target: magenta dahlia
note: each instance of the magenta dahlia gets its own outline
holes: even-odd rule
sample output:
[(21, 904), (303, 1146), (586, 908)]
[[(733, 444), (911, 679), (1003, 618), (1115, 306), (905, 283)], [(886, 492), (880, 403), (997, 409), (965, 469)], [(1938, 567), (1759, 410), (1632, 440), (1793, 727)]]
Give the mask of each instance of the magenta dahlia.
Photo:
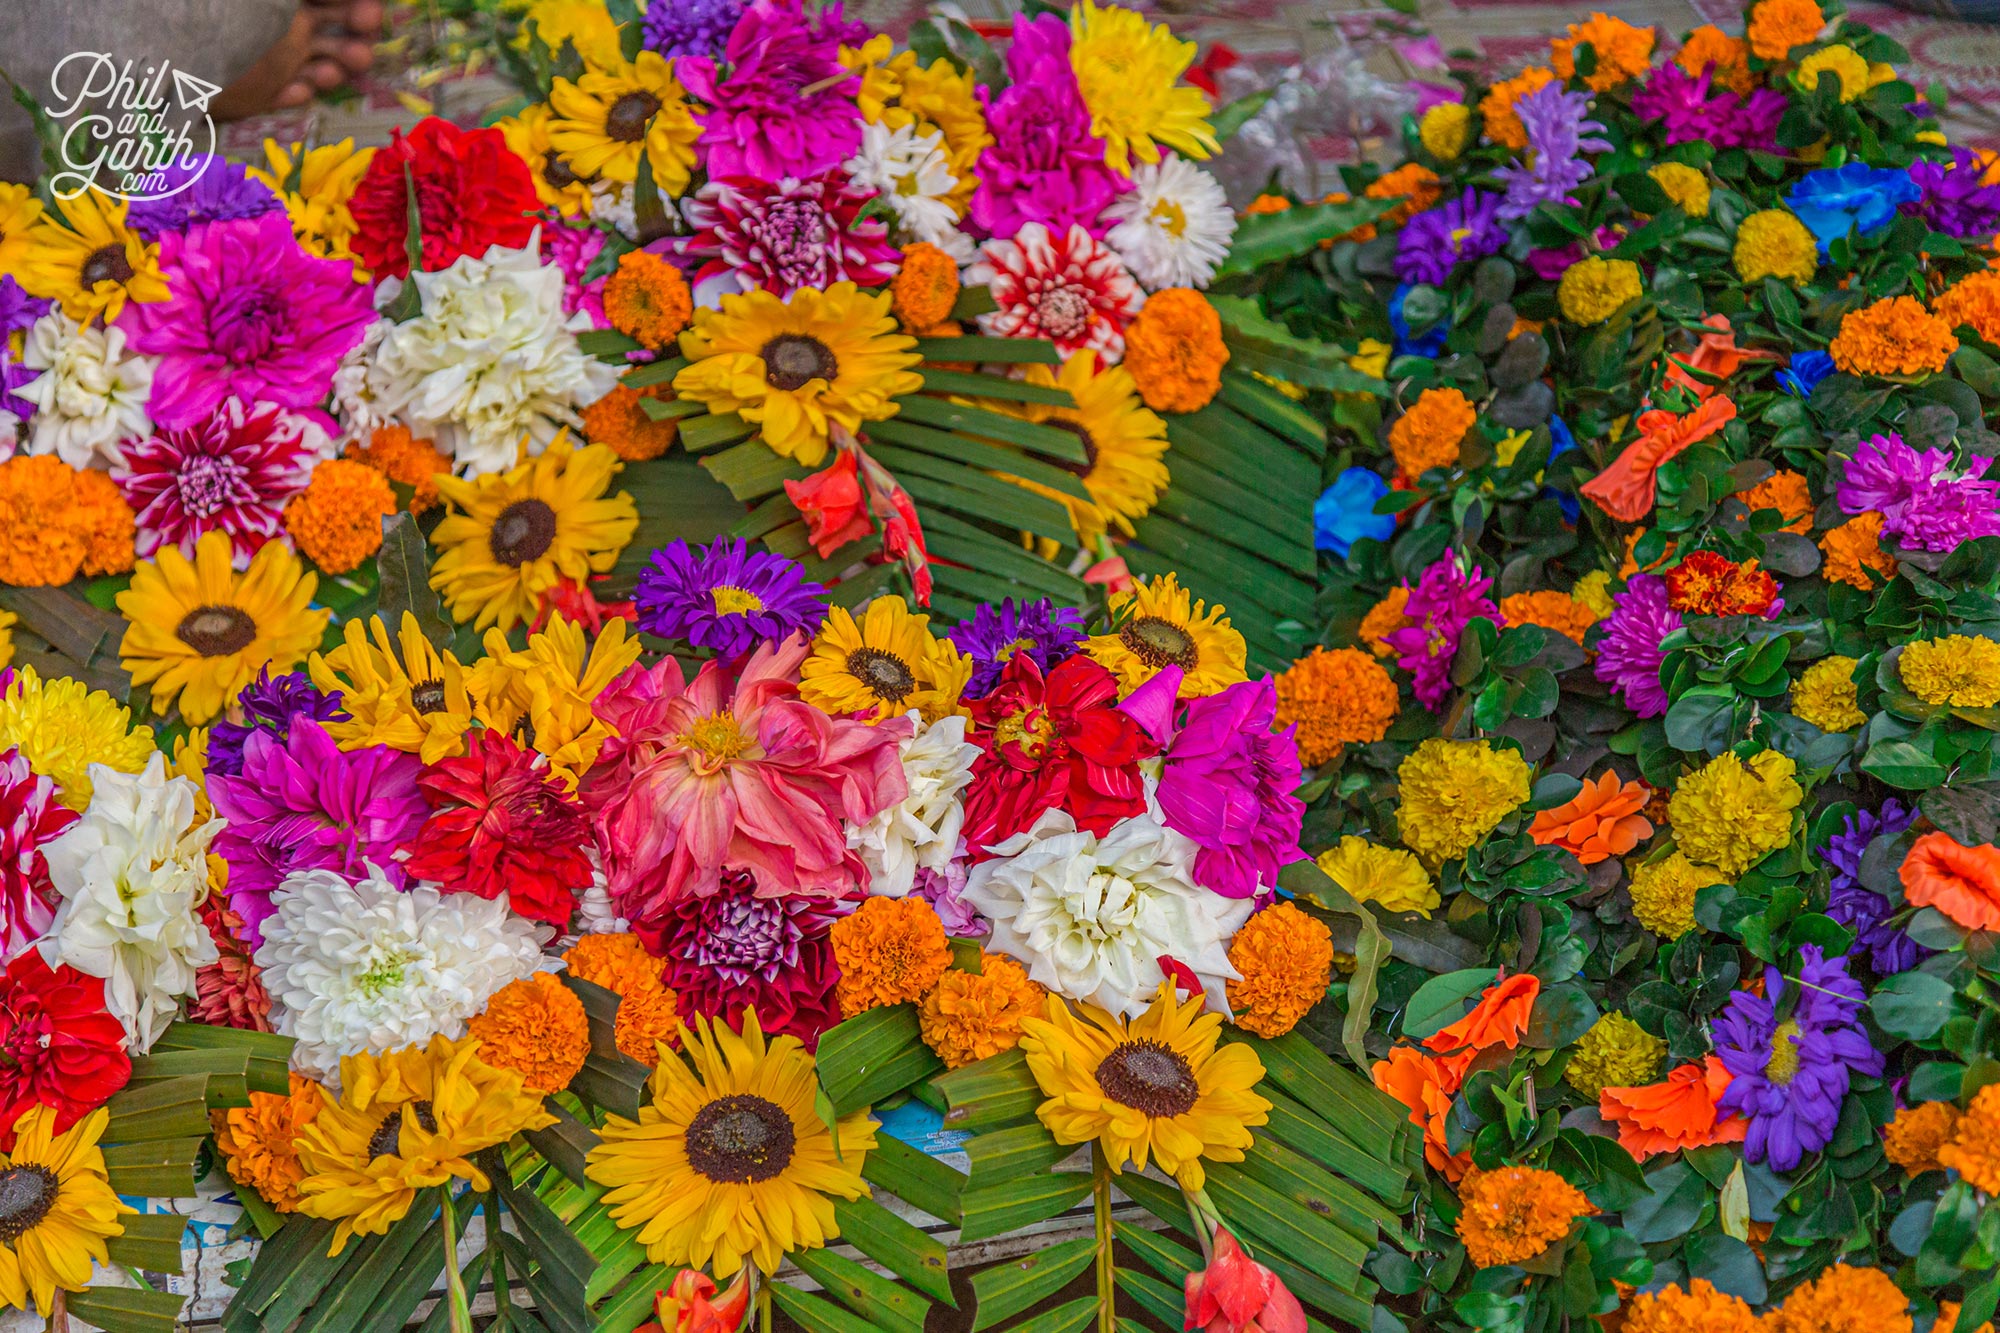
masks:
[(10, 748), (0, 755), (0, 958), (10, 958), (46, 933), (59, 901), (40, 849), (79, 816), (55, 799), (55, 783), (48, 777), (35, 773), (18, 749)]
[(983, 332), (994, 336), (1050, 339), (1066, 357), (1087, 348), (1096, 352), (1105, 364), (1122, 360), (1125, 328), (1144, 303), (1144, 295), (1117, 255), (1078, 224), (1059, 234), (1036, 221), (1025, 225), (1013, 240), (991, 239), (981, 246), (978, 260), (965, 272), (966, 285), (987, 285), (998, 309), (979, 318)]
[(886, 223), (879, 217), (862, 218), (862, 211), (875, 192), (852, 183), (843, 176), (831, 173), (808, 180), (789, 178), (774, 183), (740, 178), (711, 181), (683, 204), (684, 213), (695, 234), (681, 242), (682, 253), (702, 262), (693, 279), (697, 283), (734, 274), (744, 286), (760, 287), (784, 298), (800, 288), (823, 288), (847, 280), (866, 288), (883, 285), (895, 277), (901, 254), (888, 239)]
[(676, 74), (692, 96), (708, 109), (695, 113), (702, 130), (699, 146), (710, 178), (745, 177), (767, 181), (815, 176), (833, 169), (853, 155), (861, 140), (862, 117), (855, 101), (862, 81), (838, 59), (841, 42), (859, 45), (867, 30), (843, 20), (839, 3), (818, 7), (809, 18), (800, 0), (755, 0), (731, 29), (722, 57), (690, 56), (676, 61)]
[(979, 184), (969, 203), (970, 220), (987, 236), (1012, 237), (1028, 222), (1039, 222), (1059, 231), (1078, 224), (1101, 237), (1111, 224), (1103, 210), (1132, 184), (1105, 163), (1105, 142), (1092, 131), (1092, 119), (1070, 64), (1071, 33), (1067, 23), (1053, 14), (1016, 16), (1008, 54), (1009, 86), (997, 98), (980, 89), (993, 142), (983, 150), (976, 167)]

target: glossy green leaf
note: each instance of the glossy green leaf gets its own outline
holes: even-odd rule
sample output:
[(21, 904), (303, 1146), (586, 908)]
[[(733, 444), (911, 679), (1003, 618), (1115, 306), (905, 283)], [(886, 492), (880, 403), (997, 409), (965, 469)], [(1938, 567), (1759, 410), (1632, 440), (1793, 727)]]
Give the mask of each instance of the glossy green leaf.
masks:
[(852, 1260), (828, 1249), (796, 1250), (790, 1258), (800, 1270), (820, 1283), (826, 1293), (885, 1333), (922, 1333), (931, 1303), (912, 1291)]

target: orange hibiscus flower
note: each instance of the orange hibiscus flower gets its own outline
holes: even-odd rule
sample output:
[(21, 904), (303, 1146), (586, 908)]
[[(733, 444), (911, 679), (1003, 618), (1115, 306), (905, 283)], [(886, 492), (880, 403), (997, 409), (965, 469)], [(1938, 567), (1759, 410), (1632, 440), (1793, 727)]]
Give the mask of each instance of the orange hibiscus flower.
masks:
[(1900, 873), (1908, 902), (1918, 906), (1932, 906), (1956, 923), (1972, 930), (1992, 930), (2000, 926), (2000, 849), (1989, 844), (1967, 848), (1943, 832), (1932, 832), (1919, 838), (1904, 861)]
[(1373, 1080), (1379, 1089), (1410, 1109), (1410, 1122), (1423, 1128), (1426, 1163), (1452, 1181), (1458, 1181), (1472, 1165), (1469, 1153), (1451, 1154), (1446, 1145), (1445, 1122), (1463, 1074), (1462, 1062), (1443, 1061), (1412, 1046), (1400, 1045), (1392, 1048), (1387, 1059), (1372, 1065)]
[(1609, 770), (1594, 780), (1586, 779), (1577, 796), (1560, 806), (1537, 814), (1529, 829), (1536, 844), (1560, 846), (1588, 866), (1628, 852), (1653, 833), (1653, 825), (1641, 814), (1650, 796), (1650, 790), (1641, 782), (1623, 783)]
[(1732, 1078), (1719, 1059), (1712, 1055), (1702, 1061), (1685, 1064), (1671, 1071), (1663, 1082), (1639, 1087), (1608, 1087), (1601, 1090), (1599, 1111), (1603, 1118), (1617, 1128), (1620, 1144), (1637, 1160), (1676, 1150), (1744, 1141), (1748, 1121), (1738, 1115), (1720, 1116), (1716, 1105)]
[(1701, 322), (1712, 332), (1704, 334), (1693, 352), (1684, 354), (1669, 354), (1665, 382), (1686, 388), (1702, 401), (1711, 398), (1721, 386), (1703, 381), (1689, 371), (1704, 372), (1726, 381), (1748, 360), (1776, 359), (1777, 353), (1737, 347), (1729, 318), (1721, 314), (1712, 314)]
[(1623, 522), (1637, 522), (1651, 510), (1656, 500), (1657, 469), (1691, 445), (1717, 433), (1736, 416), (1736, 406), (1731, 398), (1717, 393), (1690, 413), (1679, 416), (1658, 408), (1642, 413), (1635, 422), (1640, 434), (1608, 467), (1579, 489), (1581, 494), (1593, 500), (1604, 512)]
[(1422, 1044), (1430, 1050), (1441, 1054), (1483, 1050), (1499, 1043), (1514, 1049), (1525, 1029), (1540, 988), (1540, 980), (1531, 973), (1518, 973), (1498, 980), (1486, 989), (1478, 1003), (1461, 1019), (1426, 1038)]

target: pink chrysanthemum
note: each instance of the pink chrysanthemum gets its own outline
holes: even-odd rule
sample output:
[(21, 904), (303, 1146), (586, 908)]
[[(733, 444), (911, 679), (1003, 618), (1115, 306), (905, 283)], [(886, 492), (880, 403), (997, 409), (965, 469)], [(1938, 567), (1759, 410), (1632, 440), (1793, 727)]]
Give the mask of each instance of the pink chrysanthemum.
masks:
[(1089, 348), (1106, 364), (1122, 360), (1125, 328), (1144, 303), (1143, 293), (1116, 254), (1077, 224), (1058, 235), (1039, 222), (1025, 225), (1013, 240), (987, 240), (965, 276), (966, 286), (987, 285), (998, 309), (979, 318), (983, 332), (995, 336), (1050, 339), (1066, 357)]
[(40, 849), (79, 816), (55, 799), (55, 783), (48, 777), (35, 773), (18, 749), (10, 748), (0, 755), (0, 958), (12, 957), (44, 934), (52, 922), (58, 898)]
[(755, 0), (734, 25), (720, 60), (705, 55), (677, 60), (676, 73), (693, 98), (707, 108), (694, 116), (702, 129), (699, 145), (710, 178), (741, 176), (761, 180), (814, 176), (835, 168), (852, 156), (861, 142), (862, 119), (855, 101), (861, 81), (838, 60), (841, 42), (859, 46), (867, 29), (843, 21), (839, 3), (818, 7), (809, 19), (800, 0)]
[(831, 174), (808, 180), (789, 178), (773, 183), (741, 178), (712, 180), (684, 204), (685, 217), (696, 233), (682, 242), (683, 254), (704, 261), (694, 276), (697, 283), (733, 274), (742, 286), (759, 287), (784, 297), (801, 288), (824, 288), (845, 280), (868, 288), (889, 283), (899, 267), (900, 253), (888, 240), (886, 224), (879, 218), (861, 218), (862, 209), (875, 194), (838, 175)]
[(334, 424), (317, 411), (292, 412), (268, 403), (251, 405), (231, 397), (206, 418), (181, 428), (157, 429), (146, 439), (124, 445), (123, 460), (110, 474), (136, 515), (138, 557), (151, 558), (162, 546), (174, 546), (192, 560), (198, 539), (208, 531), (222, 531), (233, 540), (235, 567), (245, 569), (258, 548), (284, 532), (283, 507), (306, 487), (316, 462), (333, 454), (329, 433)]

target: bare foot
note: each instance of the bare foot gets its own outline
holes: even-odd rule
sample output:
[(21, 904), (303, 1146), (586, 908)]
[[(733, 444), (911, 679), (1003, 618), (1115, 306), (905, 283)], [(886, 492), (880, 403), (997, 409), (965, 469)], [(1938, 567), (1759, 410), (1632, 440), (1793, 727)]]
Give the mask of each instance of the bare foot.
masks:
[(276, 109), (300, 106), (338, 87), (365, 71), (373, 61), (374, 39), (384, 20), (381, 0), (303, 0), (286, 35), (255, 66), (216, 97), (211, 107), (217, 119), (236, 119)]

